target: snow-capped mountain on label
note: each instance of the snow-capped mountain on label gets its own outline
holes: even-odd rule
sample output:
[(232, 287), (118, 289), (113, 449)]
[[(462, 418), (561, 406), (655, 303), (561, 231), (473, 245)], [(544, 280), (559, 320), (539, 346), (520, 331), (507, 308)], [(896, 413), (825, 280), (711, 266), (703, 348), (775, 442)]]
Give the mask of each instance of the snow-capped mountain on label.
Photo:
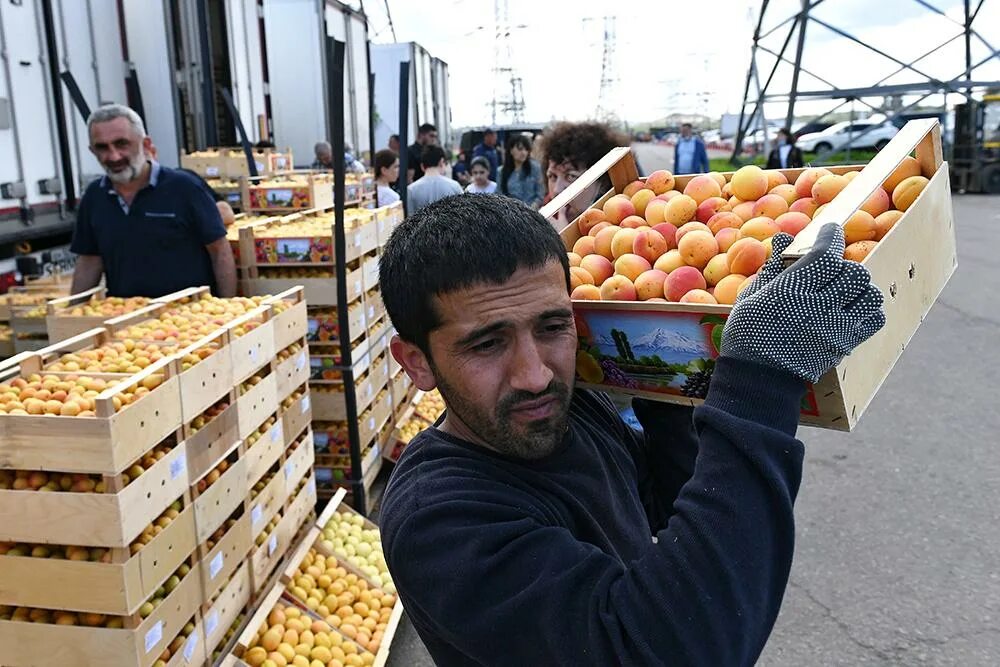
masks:
[(653, 351), (666, 348), (671, 350), (695, 353), (701, 353), (705, 347), (703, 343), (675, 331), (658, 328), (635, 340), (632, 344), (633, 349), (644, 348)]

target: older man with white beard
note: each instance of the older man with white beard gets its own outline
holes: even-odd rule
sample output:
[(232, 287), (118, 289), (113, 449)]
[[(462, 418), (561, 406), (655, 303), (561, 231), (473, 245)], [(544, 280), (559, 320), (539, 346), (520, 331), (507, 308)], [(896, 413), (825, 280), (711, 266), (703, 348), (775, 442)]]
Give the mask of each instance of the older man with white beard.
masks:
[(138, 114), (123, 105), (106, 105), (95, 110), (88, 120), (90, 149), (105, 171), (105, 175), (88, 186), (80, 202), (71, 250), (78, 255), (72, 287), (74, 294), (96, 286), (104, 274), (109, 294), (116, 296), (161, 296), (187, 287), (207, 285), (219, 296), (234, 296), (236, 291), (235, 263), (219, 211), (202, 184), (190, 174), (163, 166), (148, 157), (152, 152), (152, 143)]

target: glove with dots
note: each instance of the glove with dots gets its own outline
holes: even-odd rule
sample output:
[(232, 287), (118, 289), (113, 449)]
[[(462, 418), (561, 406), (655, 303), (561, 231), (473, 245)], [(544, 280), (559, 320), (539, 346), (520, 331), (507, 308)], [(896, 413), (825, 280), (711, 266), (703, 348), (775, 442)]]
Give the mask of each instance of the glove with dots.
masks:
[(883, 295), (871, 282), (869, 271), (858, 263), (843, 259), (844, 237), (840, 225), (828, 224), (821, 228), (813, 248), (784, 271), (780, 256), (794, 238), (782, 232), (772, 238), (772, 256), (760, 270), (755, 280), (740, 293), (724, 328), (720, 353), (725, 356), (744, 359), (783, 369), (813, 383), (884, 325)]

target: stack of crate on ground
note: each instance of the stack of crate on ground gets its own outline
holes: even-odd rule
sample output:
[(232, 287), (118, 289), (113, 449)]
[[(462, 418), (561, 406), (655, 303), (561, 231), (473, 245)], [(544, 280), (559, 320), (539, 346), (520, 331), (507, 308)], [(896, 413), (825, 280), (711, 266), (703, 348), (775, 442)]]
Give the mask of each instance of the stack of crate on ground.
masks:
[(171, 303), (154, 303), (6, 365), (0, 377), (0, 653), (2, 665), (203, 665), (222, 652), (280, 571), (279, 564), (311, 518), (316, 501), (312, 443), (305, 305), (300, 287), (272, 297), (217, 299), (200, 288)]
[[(371, 489), (382, 465), (381, 453), (393, 429), (395, 406), (390, 382), (396, 369), (387, 350), (392, 330), (381, 298), (378, 279), (378, 259), (389, 233), (402, 218), (402, 206), (398, 203), (378, 209), (351, 208), (345, 210), (345, 266), (337, 266), (333, 209), (308, 211), (245, 227), (240, 230), (240, 265), (245, 277), (243, 288), (246, 294), (273, 293), (299, 284), (304, 287), (308, 310), (308, 339), (310, 347), (310, 384), (312, 391), (313, 428), (317, 455), (317, 478), (320, 498), (330, 498), (338, 487)], [(342, 374), (347, 365), (344, 348), (349, 345), (357, 408), (349, 415)], [(362, 465), (357, 471), (352, 464), (351, 448), (356, 444)], [(350, 442), (348, 425), (353, 422), (358, 425), (358, 443)], [(344, 311), (348, 318), (346, 331), (341, 331), (340, 314)], [(343, 287), (347, 298), (341, 303), (338, 287)]]
[(382, 667), (387, 662), (392, 640), (403, 610), (384, 559), (378, 527), (343, 503), (347, 491), (341, 488), (332, 498), (298, 550), (290, 556), (278, 582), (268, 591), (231, 650), (222, 660), (221, 665), (231, 667), (239, 665), (292, 664), (297, 654), (307, 658), (310, 664), (372, 665)]
[[(228, 201), (235, 210), (241, 210), (243, 206), (242, 196), (243, 192), (242, 181), (249, 177), (249, 171), (245, 153), (242, 147), (213, 148), (181, 155), (181, 167), (197, 173), (205, 179), (213, 190)], [(290, 147), (284, 151), (270, 148), (254, 148), (251, 152), (258, 176), (265, 176), (279, 172), (287, 171), (293, 169), (293, 155)]]
[(23, 287), (13, 287), (6, 295), (0, 295), (0, 359), (8, 358), (18, 353), (37, 350), (46, 346), (49, 341), (46, 326), (46, 302), (50, 299), (68, 294), (70, 286), (69, 277), (53, 280), (34, 281)]

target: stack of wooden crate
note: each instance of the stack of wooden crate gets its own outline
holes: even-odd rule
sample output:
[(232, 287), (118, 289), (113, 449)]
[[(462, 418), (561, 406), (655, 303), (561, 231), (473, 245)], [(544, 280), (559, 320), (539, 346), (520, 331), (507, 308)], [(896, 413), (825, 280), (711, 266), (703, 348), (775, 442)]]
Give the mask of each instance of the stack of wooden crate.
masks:
[[(316, 499), (312, 443), (305, 305), (300, 287), (271, 298), (242, 301), (243, 314), (211, 315), (204, 322), (226, 321), (192, 337), (170, 327), (221, 306), (202, 291), (168, 304), (153, 304), (5, 366), (0, 386), (5, 408), (0, 415), (0, 624), (0, 665), (203, 665), (236, 631), (279, 571), (279, 564), (312, 514)], [(31, 413), (7, 413), (14, 395), (27, 406), (24, 388), (38, 382), (33, 398), (60, 399), (77, 377), (101, 390), (92, 399), (94, 416), (57, 416)], [(135, 373), (115, 365), (114, 353), (151, 349), (153, 362)]]

